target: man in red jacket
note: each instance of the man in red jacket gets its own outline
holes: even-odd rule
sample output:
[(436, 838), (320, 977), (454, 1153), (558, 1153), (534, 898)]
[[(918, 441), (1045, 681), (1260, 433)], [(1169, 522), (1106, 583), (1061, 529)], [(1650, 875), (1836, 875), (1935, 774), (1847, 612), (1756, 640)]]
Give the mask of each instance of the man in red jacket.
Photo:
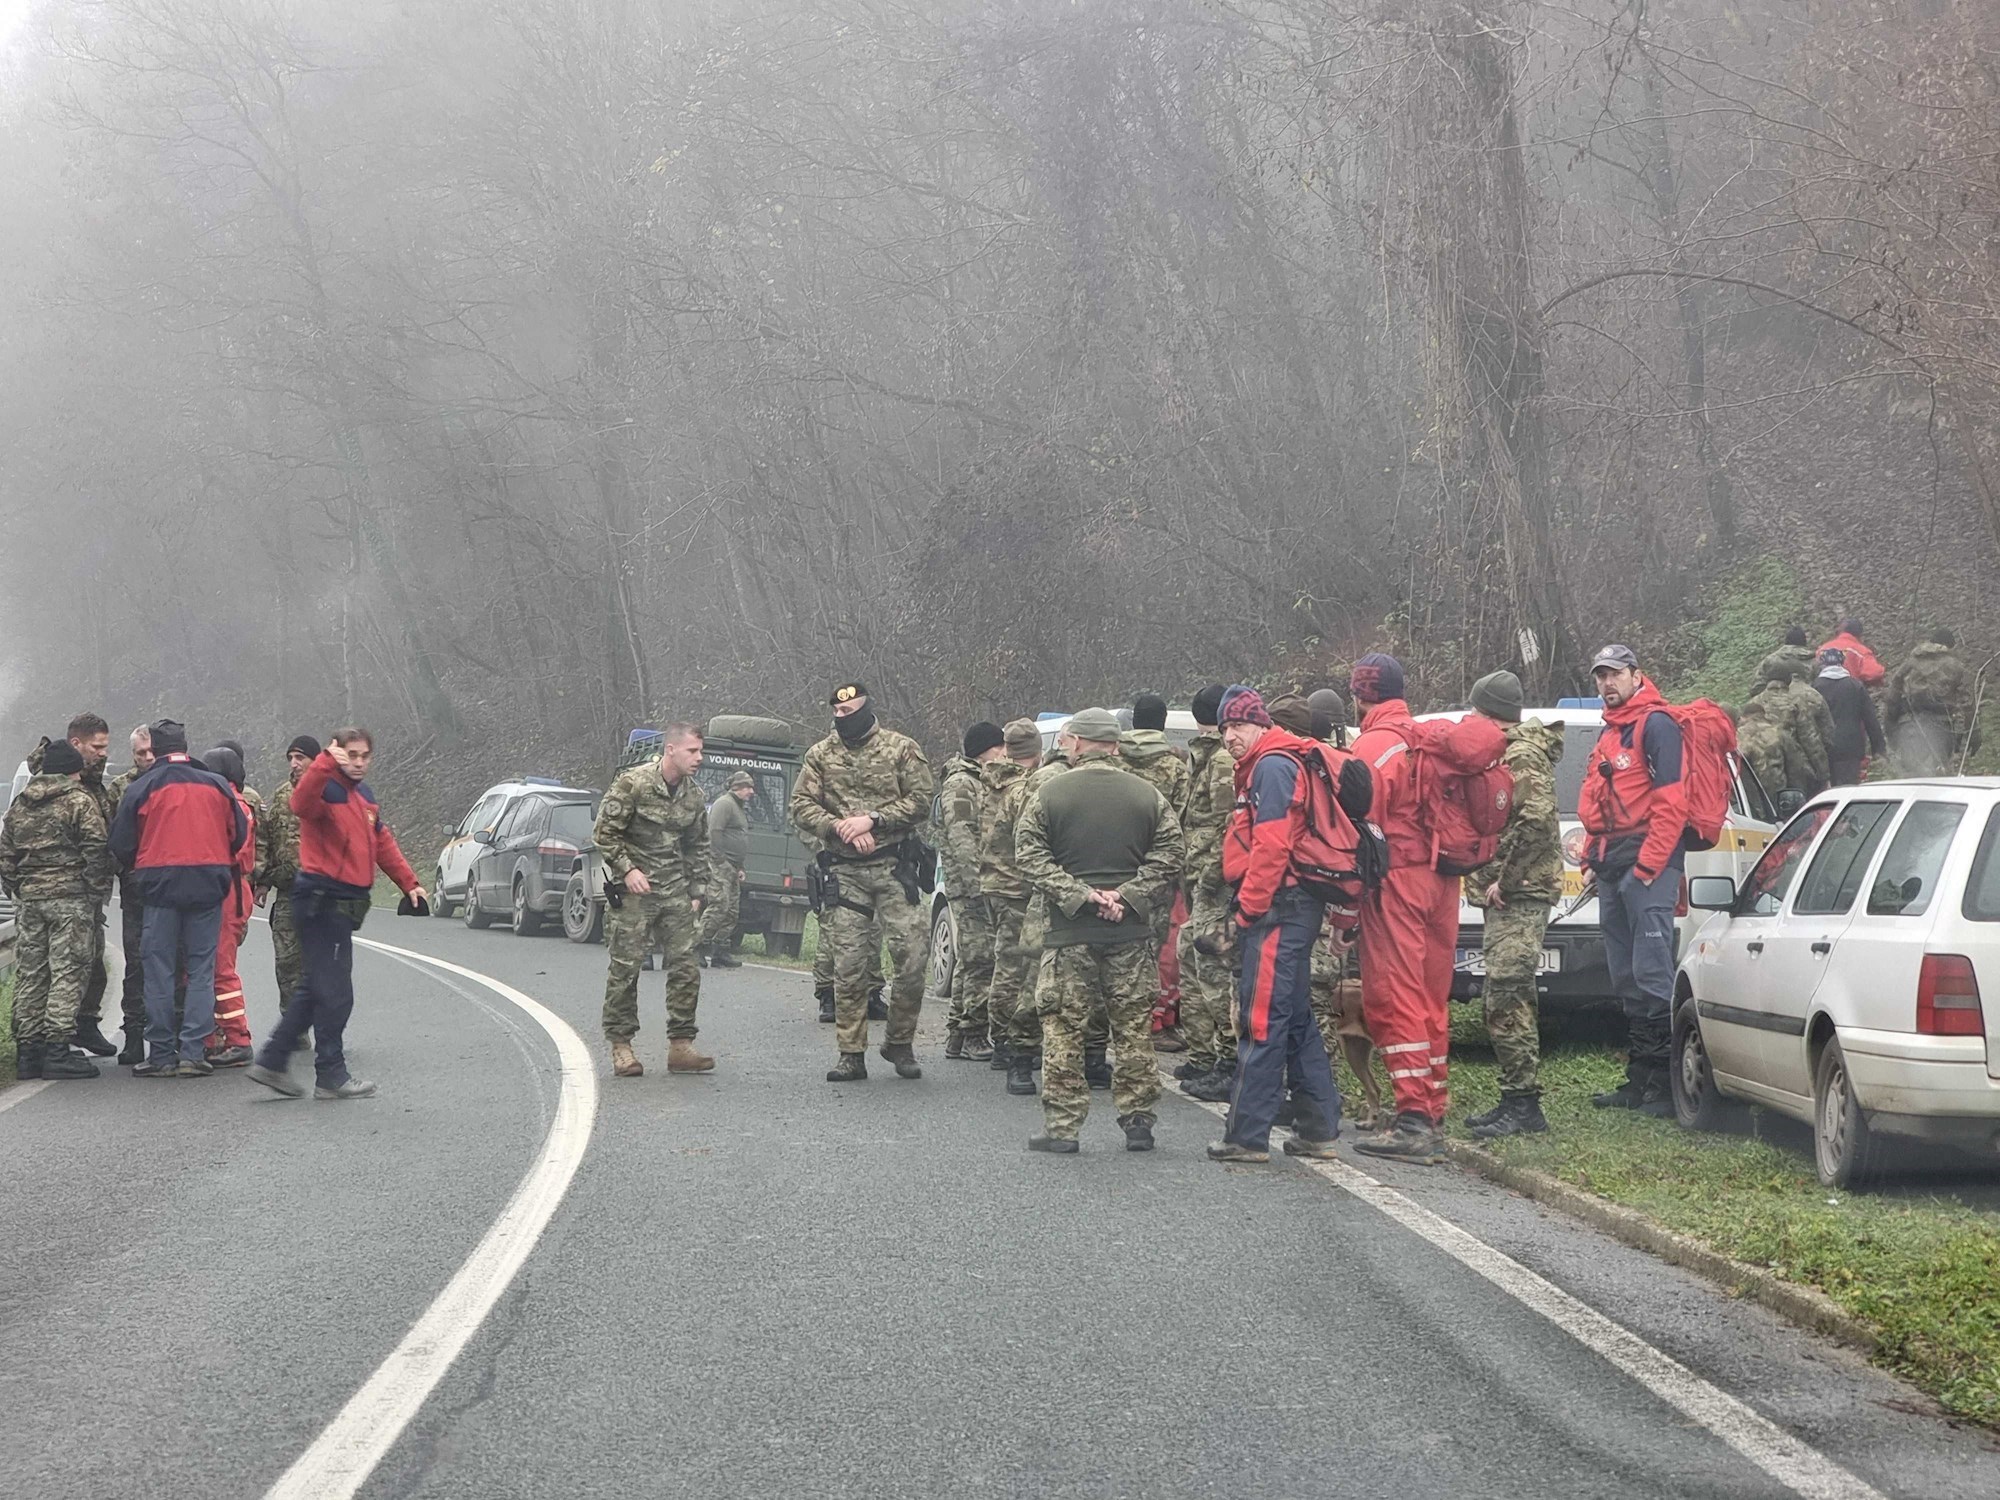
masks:
[(1862, 623), (1859, 618), (1849, 617), (1842, 620), (1840, 632), (1820, 646), (1820, 653), (1830, 649), (1841, 651), (1847, 671), (1867, 689), (1879, 689), (1887, 677), (1886, 669), (1873, 652), (1861, 639)]
[(1404, 670), (1393, 656), (1373, 652), (1357, 662), (1351, 677), (1352, 696), (1363, 713), (1353, 752), (1370, 770), (1374, 786), (1372, 818), (1387, 838), (1390, 868), (1386, 880), (1361, 903), (1360, 937), (1363, 1015), (1390, 1076), (1396, 1114), (1385, 1128), (1356, 1142), (1357, 1151), (1430, 1165), (1444, 1161), (1442, 1129), (1449, 1036), (1448, 1007), (1458, 928), (1459, 881), (1436, 872), (1430, 833), (1419, 798), (1415, 744), (1417, 729), (1405, 698)]
[(1341, 1102), (1310, 1002), (1311, 949), (1324, 923), (1325, 905), (1299, 885), (1293, 871), (1293, 848), (1305, 828), (1310, 791), (1303, 762), (1307, 742), (1274, 723), (1259, 693), (1240, 684), (1224, 691), (1217, 717), (1222, 736), (1235, 761), (1236, 806), (1222, 840), (1223, 880), (1234, 889), (1232, 908), (1243, 959), (1237, 985), (1238, 1056), (1224, 1138), (1207, 1149), (1211, 1160), (1261, 1163), (1269, 1160), (1269, 1134), (1284, 1100), (1289, 1072), (1294, 1090), (1293, 1135), (1284, 1142), (1286, 1154), (1330, 1158), (1339, 1130)]
[(315, 1099), (354, 1099), (374, 1095), (375, 1084), (350, 1076), (344, 1054), (344, 1030), (353, 1007), (352, 937), (367, 915), (375, 870), (379, 867), (413, 901), (428, 898), (381, 817), (376, 798), (364, 779), (372, 759), (372, 736), (363, 728), (336, 730), (327, 748), (306, 768), (290, 795), (290, 807), (300, 820), (299, 869), (290, 897), (304, 961), (304, 983), (287, 1001), (280, 1022), (268, 1036), (247, 1076), (288, 1097), (301, 1097), (304, 1088), (289, 1077), (288, 1066), (296, 1039), (309, 1028), (315, 1037)]

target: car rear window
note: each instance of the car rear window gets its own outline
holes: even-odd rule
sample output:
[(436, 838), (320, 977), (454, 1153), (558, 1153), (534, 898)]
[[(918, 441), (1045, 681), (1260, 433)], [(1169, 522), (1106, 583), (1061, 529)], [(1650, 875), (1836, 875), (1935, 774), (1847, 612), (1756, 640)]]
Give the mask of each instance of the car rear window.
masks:
[(1942, 866), (1966, 811), (1966, 804), (1923, 800), (1913, 804), (1890, 844), (1870, 893), (1869, 915), (1921, 915), (1929, 908), (1938, 884)]
[(550, 836), (581, 844), (591, 842), (594, 821), (589, 803), (581, 801), (555, 803), (551, 817)]
[(1580, 791), (1591, 751), (1601, 732), (1601, 726), (1592, 724), (1572, 724), (1565, 727), (1562, 757), (1555, 767), (1555, 786), (1558, 812), (1564, 818), (1574, 818), (1577, 814)]
[(1988, 922), (2000, 921), (2000, 855), (1996, 855), (1996, 844), (2000, 844), (2000, 807), (1990, 813), (1981, 835), (1962, 902), (1962, 913), (1969, 920)]

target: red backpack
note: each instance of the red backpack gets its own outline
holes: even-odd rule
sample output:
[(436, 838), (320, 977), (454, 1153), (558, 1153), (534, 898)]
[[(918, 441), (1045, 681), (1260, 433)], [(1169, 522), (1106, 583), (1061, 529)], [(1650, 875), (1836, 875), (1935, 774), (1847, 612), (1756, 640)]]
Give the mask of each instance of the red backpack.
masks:
[(1505, 749), (1505, 732), (1498, 722), (1478, 714), (1469, 714), (1459, 721), (1441, 719), (1419, 722), (1410, 748), (1417, 753), (1417, 792), (1420, 815), (1431, 841), (1434, 869), (1447, 876), (1466, 876), (1493, 858), (1515, 797), (1511, 772), (1500, 762)]
[(1366, 808), (1371, 779), (1367, 766), (1345, 750), (1325, 742), (1309, 741), (1293, 752), (1302, 763), (1308, 790), (1305, 826), (1292, 848), (1291, 873), (1298, 885), (1330, 908), (1338, 919), (1356, 918), (1363, 896), (1380, 885), (1388, 870), (1387, 842), (1382, 830), (1364, 817), (1351, 816), (1340, 798), (1344, 775), (1350, 787), (1349, 804)]
[(1709, 699), (1698, 699), (1684, 705), (1664, 705), (1682, 732), (1682, 782), (1687, 811), (1687, 825), (1700, 849), (1714, 848), (1730, 810), (1733, 781), (1731, 762), (1737, 751), (1736, 728), (1726, 709)]

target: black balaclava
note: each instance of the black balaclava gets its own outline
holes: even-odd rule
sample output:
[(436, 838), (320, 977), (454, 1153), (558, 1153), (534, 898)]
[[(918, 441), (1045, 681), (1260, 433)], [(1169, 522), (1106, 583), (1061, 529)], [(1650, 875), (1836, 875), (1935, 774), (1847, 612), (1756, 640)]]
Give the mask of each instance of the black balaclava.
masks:
[(863, 740), (876, 726), (876, 719), (871, 703), (864, 702), (862, 707), (849, 715), (835, 717), (834, 728), (844, 744), (852, 746)]

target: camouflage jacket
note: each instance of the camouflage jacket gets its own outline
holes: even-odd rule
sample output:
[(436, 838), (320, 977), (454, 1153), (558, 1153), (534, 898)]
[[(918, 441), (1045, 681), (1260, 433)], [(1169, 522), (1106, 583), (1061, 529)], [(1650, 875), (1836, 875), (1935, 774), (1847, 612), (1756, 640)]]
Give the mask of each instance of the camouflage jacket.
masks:
[[(1827, 781), (1827, 767), (1824, 755), (1824, 739), (1819, 734), (1816, 719), (1804, 713), (1803, 706), (1796, 696), (1797, 683), (1772, 681), (1752, 700), (1778, 737), (1778, 746), (1783, 765), (1783, 778), (1766, 788), (1774, 794), (1788, 787), (1806, 794)], [(1808, 746), (1816, 743), (1822, 752), (1816, 764)]]
[(1120, 759), (1125, 768), (1147, 779), (1165, 798), (1177, 817), (1186, 801), (1191, 778), (1189, 765), (1166, 741), (1162, 731), (1128, 730), (1120, 738)]
[(620, 882), (634, 867), (644, 871), (655, 892), (679, 894), (693, 900), (706, 896), (710, 867), (707, 799), (695, 777), (688, 775), (669, 788), (655, 759), (620, 772), (604, 795), (592, 836), (611, 878)]
[(1817, 655), (1808, 647), (1784, 645), (1763, 658), (1757, 670), (1757, 686), (1761, 688), (1773, 682), (1786, 682), (1795, 678), (1809, 685), (1817, 673)]
[(1222, 874), (1222, 841), (1233, 810), (1235, 760), (1217, 732), (1205, 729), (1190, 743), (1190, 779), (1187, 794), (1180, 810), (1185, 842), (1186, 883), (1191, 899), (1198, 893), (1212, 900), (1220, 900), (1224, 889)]
[(109, 899), (112, 869), (108, 830), (97, 797), (66, 774), (38, 774), (28, 783), (0, 823), (0, 884), (19, 901), (82, 899), (99, 902)]
[(987, 799), (981, 764), (956, 755), (947, 763), (935, 810), (936, 843), (940, 859), (943, 892), (948, 900), (961, 901), (981, 894), (981, 832), (982, 808)]
[(1824, 697), (1812, 687), (1810, 677), (1795, 677), (1783, 690), (1788, 714), (1782, 726), (1789, 732), (1796, 745), (1810, 779), (1801, 789), (1809, 791), (1825, 786), (1831, 777), (1828, 747), (1833, 735), (1831, 711)]
[(1509, 904), (1553, 904), (1561, 894), (1562, 858), (1560, 821), (1555, 788), (1555, 766), (1563, 754), (1564, 728), (1560, 723), (1548, 724), (1526, 719), (1508, 726), (1503, 762), (1514, 778), (1514, 803), (1501, 832), (1495, 857), (1467, 878), (1464, 885), (1475, 904), (1484, 904), (1485, 889), (1497, 882), (1503, 900)]
[[(1737, 727), (1738, 754), (1749, 767), (1767, 794), (1774, 800), (1790, 785), (1786, 736), (1762, 711), (1753, 714), (1746, 711)], [(1790, 758), (1803, 767), (1793, 745)]]
[(252, 875), (252, 888), (290, 891), (299, 872), (299, 819), (291, 810), (288, 794), (276, 798), (267, 808), (255, 809), (256, 862)]
[[(1112, 754), (1096, 752), (1082, 756), (1064, 780), (1058, 801), (1072, 806), (1052, 816), (1048, 798), (1040, 793), (1028, 798), (1016, 828), (1017, 859), (1035, 891), (1048, 900), (1048, 945), (1137, 941), (1147, 936), (1151, 914), (1171, 904), (1180, 876), (1183, 853), (1181, 830), (1175, 814), (1155, 789), (1124, 791), (1096, 784), (1107, 776), (1127, 774)], [(1100, 819), (1108, 829), (1115, 827), (1127, 795), (1152, 797), (1152, 820), (1146, 845), (1133, 865), (1114, 845), (1100, 845), (1093, 828)], [(1092, 888), (1115, 888), (1128, 904), (1124, 921), (1116, 925), (1104, 920), (1088, 902)], [(1059, 847), (1065, 840), (1065, 819), (1075, 820), (1067, 841), (1077, 846), (1064, 855)]]
[(979, 889), (985, 897), (1026, 900), (1032, 890), (1016, 859), (1015, 828), (1030, 791), (1031, 773), (1016, 761), (1002, 759), (981, 767), (984, 791), (980, 809)]
[(1888, 722), (1892, 725), (1912, 716), (1941, 716), (1947, 719), (1955, 735), (1963, 738), (1972, 723), (1973, 687), (1971, 675), (1952, 649), (1929, 641), (1915, 645), (1908, 658), (1891, 672), (1884, 690), (1884, 705)]
[(803, 836), (843, 858), (858, 858), (834, 833), (835, 824), (845, 817), (863, 813), (876, 816), (877, 858), (885, 858), (904, 837), (927, 822), (934, 789), (933, 772), (918, 743), (904, 734), (879, 726), (851, 748), (832, 732), (807, 750), (794, 784), (790, 805), (791, 817)]
[[(104, 764), (86, 770), (76, 782), (97, 804), (108, 829), (115, 815), (122, 792), (137, 775), (136, 768), (120, 777), (106, 781)], [(24, 759), (31, 775), (41, 776), (44, 754), (51, 742), (45, 735)]]

